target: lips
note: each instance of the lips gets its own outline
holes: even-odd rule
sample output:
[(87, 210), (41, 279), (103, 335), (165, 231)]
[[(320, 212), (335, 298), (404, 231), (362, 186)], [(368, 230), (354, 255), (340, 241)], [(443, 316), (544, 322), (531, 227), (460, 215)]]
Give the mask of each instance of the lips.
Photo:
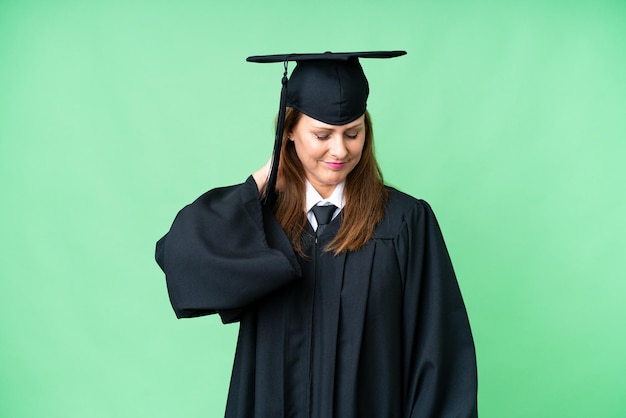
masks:
[(338, 170), (342, 168), (346, 163), (344, 162), (326, 162), (324, 163), (332, 169), (337, 170)]

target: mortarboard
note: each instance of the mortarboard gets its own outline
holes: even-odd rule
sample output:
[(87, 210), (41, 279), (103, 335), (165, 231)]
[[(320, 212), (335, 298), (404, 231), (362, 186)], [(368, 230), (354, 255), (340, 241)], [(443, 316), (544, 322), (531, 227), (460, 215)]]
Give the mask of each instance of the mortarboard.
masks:
[[(307, 54), (288, 54), (253, 56), (247, 58), (247, 62), (268, 63), (284, 62), (284, 69), (273, 156), (263, 205), (273, 205), (275, 197), (275, 189), (284, 125), (284, 120), (286, 107), (291, 107), (315, 119), (331, 125), (342, 125), (352, 122), (365, 113), (369, 87), (358, 58), (390, 58), (405, 55), (406, 51), (371, 51), (362, 52)], [(289, 79), (287, 77), (288, 61), (296, 61), (296, 65)]]

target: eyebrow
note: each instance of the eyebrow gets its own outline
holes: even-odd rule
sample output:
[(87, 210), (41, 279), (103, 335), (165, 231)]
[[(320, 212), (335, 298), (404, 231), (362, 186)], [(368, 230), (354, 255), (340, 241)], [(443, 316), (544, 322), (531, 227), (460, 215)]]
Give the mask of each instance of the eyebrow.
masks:
[[(336, 129), (335, 127), (319, 126), (314, 125), (313, 128), (314, 129), (324, 130), (328, 131), (332, 131)], [(351, 126), (349, 126), (345, 129), (348, 130), (358, 128), (360, 128), (364, 126), (364, 123), (362, 122)]]

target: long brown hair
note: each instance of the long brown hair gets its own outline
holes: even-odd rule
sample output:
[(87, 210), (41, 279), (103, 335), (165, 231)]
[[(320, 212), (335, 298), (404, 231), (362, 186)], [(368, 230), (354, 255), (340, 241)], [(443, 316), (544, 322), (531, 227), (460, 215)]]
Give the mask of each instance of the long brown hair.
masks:
[[(344, 190), (345, 202), (341, 226), (336, 236), (324, 250), (338, 254), (345, 251), (354, 251), (364, 246), (372, 236), (376, 225), (382, 220), (388, 196), (388, 192), (384, 185), (382, 174), (374, 155), (371, 116), (365, 111), (365, 140), (360, 161), (347, 176)], [(301, 113), (293, 108), (287, 108), (285, 119), (277, 185), (278, 197), (275, 208), (276, 217), (289, 239), (295, 251), (304, 256), (301, 246), (301, 237), (306, 227), (307, 217), (304, 210), (305, 202), (305, 184), (306, 176), (292, 141), (288, 140), (288, 134), (294, 129), (301, 117)]]

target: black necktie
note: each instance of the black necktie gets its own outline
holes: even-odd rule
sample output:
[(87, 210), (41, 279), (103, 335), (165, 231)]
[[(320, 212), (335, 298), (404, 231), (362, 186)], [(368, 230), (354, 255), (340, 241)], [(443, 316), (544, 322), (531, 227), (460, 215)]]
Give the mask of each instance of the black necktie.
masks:
[(329, 205), (327, 206), (315, 206), (311, 209), (317, 221), (318, 225), (316, 232), (316, 236), (320, 236), (325, 228), (332, 220), (332, 216), (337, 208), (335, 205)]

